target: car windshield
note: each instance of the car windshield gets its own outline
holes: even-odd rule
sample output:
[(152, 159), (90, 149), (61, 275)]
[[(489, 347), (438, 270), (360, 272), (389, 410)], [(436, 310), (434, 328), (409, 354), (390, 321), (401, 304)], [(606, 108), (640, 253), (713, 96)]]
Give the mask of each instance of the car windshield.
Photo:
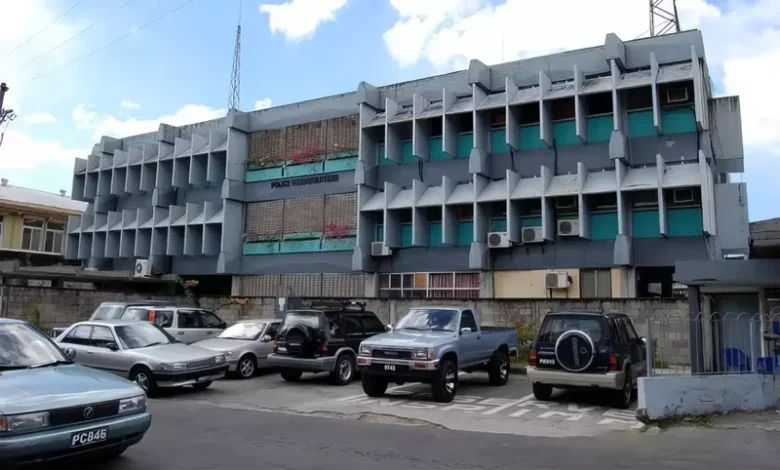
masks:
[(218, 337), (225, 339), (252, 340), (258, 339), (265, 327), (266, 323), (246, 322), (240, 322), (242, 323), (237, 323), (224, 330)]
[(320, 325), (320, 314), (317, 312), (288, 312), (285, 317), (282, 328), (285, 329), (293, 325), (302, 325), (314, 329), (318, 329)]
[(449, 309), (412, 309), (397, 322), (396, 329), (401, 330), (409, 330), (430, 331), (434, 330), (443, 331), (455, 331), (457, 320), (457, 310)]
[(99, 306), (93, 314), (90, 320), (103, 320), (118, 319), (121, 315), (124, 310), (124, 305), (118, 304), (111, 304)]
[(175, 339), (158, 326), (150, 323), (141, 323), (136, 325), (131, 325), (117, 326), (115, 329), (119, 339), (124, 349), (135, 349), (153, 346), (163, 344), (176, 343)]
[(555, 343), (562, 334), (567, 331), (574, 330), (582, 331), (588, 334), (593, 342), (596, 343), (602, 339), (603, 335), (602, 333), (604, 325), (603, 321), (600, 317), (594, 316), (548, 316), (545, 320), (539, 333), (538, 342)]
[(72, 362), (47, 337), (29, 325), (23, 324), (0, 324), (0, 371), (17, 369), (41, 367)]

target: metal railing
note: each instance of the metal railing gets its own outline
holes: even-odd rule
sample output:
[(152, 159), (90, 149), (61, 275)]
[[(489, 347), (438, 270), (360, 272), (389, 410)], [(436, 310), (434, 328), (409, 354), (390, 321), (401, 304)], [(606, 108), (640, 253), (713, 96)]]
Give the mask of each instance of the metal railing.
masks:
[(656, 317), (646, 320), (646, 346), (648, 376), (679, 375), (752, 374), (780, 374), (780, 314), (725, 313), (716, 312), (692, 317)]

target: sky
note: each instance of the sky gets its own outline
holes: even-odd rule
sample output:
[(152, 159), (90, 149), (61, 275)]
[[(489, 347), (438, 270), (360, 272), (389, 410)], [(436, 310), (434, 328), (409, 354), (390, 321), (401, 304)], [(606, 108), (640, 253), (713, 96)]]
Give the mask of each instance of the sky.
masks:
[[(241, 109), (247, 111), (355, 90), (360, 80), (379, 86), (467, 68), (470, 58), (490, 64), (603, 44), (606, 33), (613, 32), (625, 41), (648, 35), (648, 0), (103, 0), (0, 0), (0, 79), (10, 87), (4, 108), (13, 108), (18, 116), (5, 130), (0, 153), (0, 175), (15, 184), (54, 192), (71, 188), (73, 159), (86, 156), (102, 135), (122, 137), (156, 130), (160, 122), (182, 125), (220, 117), (226, 113), (236, 28), (241, 10), (242, 36)], [(780, 217), (776, 176), (780, 172), (780, 95), (770, 83), (780, 77), (780, 0), (677, 0), (682, 29), (701, 29), (715, 96), (740, 95), (746, 171), (735, 179), (747, 182), (750, 220)]]

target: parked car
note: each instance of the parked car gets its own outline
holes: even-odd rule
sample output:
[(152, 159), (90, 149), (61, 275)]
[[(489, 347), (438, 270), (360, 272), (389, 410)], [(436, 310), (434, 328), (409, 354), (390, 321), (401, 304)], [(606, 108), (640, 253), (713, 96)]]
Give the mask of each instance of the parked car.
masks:
[(74, 324), (62, 335), (56, 341), (74, 361), (86, 366), (111, 372), (134, 381), (151, 396), (160, 388), (171, 387), (192, 386), (197, 389), (204, 389), (210, 386), (213, 381), (223, 377), (228, 367), (225, 356), (206, 349), (179, 342), (164, 330), (154, 323), (121, 320), (87, 321)]
[(108, 373), (76, 365), (53, 341), (34, 327), (21, 321), (0, 318), (0, 468), (4, 468), (90, 454), (99, 454), (105, 459), (118, 457), (129, 447), (141, 441), (151, 424), (151, 416), (146, 407), (146, 397), (143, 390), (136, 384)]
[(474, 372), (485, 369), (488, 373), (490, 385), (504, 386), (509, 378), (509, 356), (516, 356), (518, 340), (516, 330), (512, 328), (481, 327), (475, 309), (445, 306), (441, 307), (416, 307), (411, 309), (397, 323), (391, 332), (377, 335), (360, 343), (357, 365), (362, 375), (362, 384), (365, 394), (374, 397), (384, 396), (390, 382), (398, 383), (417, 382), (431, 384), (434, 400), (441, 402), (451, 402), (456, 395), (458, 386), (458, 371)]
[[(119, 319), (128, 308), (142, 306), (174, 306), (175, 302), (162, 300), (141, 300), (130, 302), (103, 302), (94, 310), (89, 319), (90, 320), (106, 320)], [(58, 327), (52, 329), (51, 337), (56, 338), (69, 327)]]
[(645, 339), (639, 336), (628, 316), (620, 313), (582, 312), (560, 312), (546, 314), (531, 352), (527, 372), (536, 400), (550, 400), (554, 388), (571, 389), (601, 389), (610, 394), (616, 408), (629, 408), (638, 378), (647, 372)]
[(246, 379), (253, 377), (258, 369), (270, 368), (267, 357), (273, 351), (273, 341), (277, 335), (281, 320), (244, 320), (238, 322), (221, 332), (217, 337), (196, 342), (194, 345), (225, 354), (229, 367), (228, 372), (237, 374), (239, 378)]
[(127, 308), (119, 317), (124, 320), (146, 321), (154, 323), (161, 327), (181, 342), (189, 344), (218, 336), (228, 325), (214, 313), (206, 309), (189, 307), (178, 307), (172, 306), (134, 306)]
[(374, 313), (365, 310), (365, 304), (353, 302), (345, 303), (324, 303), (313, 305), (307, 310), (292, 310), (287, 312), (282, 321), (274, 346), (274, 352), (267, 357), (269, 365), (279, 367), (283, 378), (288, 381), (298, 381), (304, 372), (329, 372), (333, 383), (340, 385), (346, 385), (352, 380), (355, 373), (355, 360), (360, 342), (369, 337), (386, 331), (385, 326)]

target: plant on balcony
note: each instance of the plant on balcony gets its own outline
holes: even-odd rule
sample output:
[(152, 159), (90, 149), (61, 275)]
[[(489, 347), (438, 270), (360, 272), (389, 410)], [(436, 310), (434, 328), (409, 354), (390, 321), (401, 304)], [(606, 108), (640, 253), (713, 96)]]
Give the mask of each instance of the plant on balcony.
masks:
[(323, 233), (324, 238), (345, 238), (349, 237), (353, 235), (353, 231), (350, 227), (346, 225), (342, 225), (334, 223), (330, 223), (324, 226)]
[(248, 243), (256, 242), (280, 241), (282, 237), (282, 233), (268, 234), (250, 234), (244, 234), (244, 242), (250, 242)]
[(313, 163), (321, 161), (325, 158), (326, 154), (325, 150), (320, 147), (310, 147), (295, 151), (290, 156), (288, 160), (293, 164)]

